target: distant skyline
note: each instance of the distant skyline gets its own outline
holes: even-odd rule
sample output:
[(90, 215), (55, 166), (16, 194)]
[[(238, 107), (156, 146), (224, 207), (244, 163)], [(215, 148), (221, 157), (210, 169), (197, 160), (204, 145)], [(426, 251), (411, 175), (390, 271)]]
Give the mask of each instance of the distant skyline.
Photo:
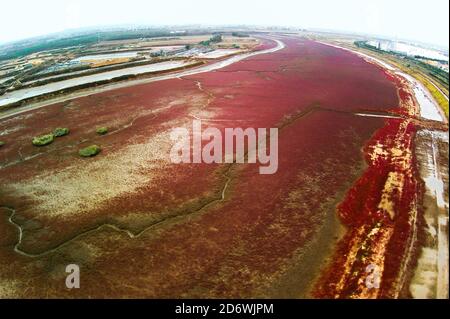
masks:
[(255, 25), (275, 25), (314, 29), (323, 29), (375, 35), (398, 39), (402, 39), (437, 45), (449, 49), (449, 0), (429, 0), (425, 2), (420, 0), (310, 0), (306, 1), (284, 0), (261, 0), (257, 1), (233, 0), (220, 1), (202, 0), (177, 0), (153, 2), (142, 0), (117, 1), (113, 0), (39, 0), (37, 1), (9, 1), (2, 3), (2, 19), (0, 19), (0, 44), (12, 41), (63, 31), (69, 29), (113, 25), (131, 24), (150, 25), (182, 25), (191, 24), (214, 25), (236, 24)]

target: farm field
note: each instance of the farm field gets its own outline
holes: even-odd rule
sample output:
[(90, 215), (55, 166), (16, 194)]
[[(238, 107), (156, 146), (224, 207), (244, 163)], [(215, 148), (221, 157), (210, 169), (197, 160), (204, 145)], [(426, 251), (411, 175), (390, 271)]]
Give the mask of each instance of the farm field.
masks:
[[(441, 294), (448, 290), (441, 281), (422, 284), (419, 271), (427, 271), (422, 249), (430, 245), (426, 235), (427, 223), (435, 225), (434, 212), (424, 206), (424, 201), (433, 203), (440, 194), (429, 191), (424, 177), (427, 149), (431, 146), (423, 132), (429, 130), (448, 135), (448, 123), (421, 118), (420, 106), (408, 82), (396, 74), (347, 51), (293, 35), (258, 36), (258, 46), (245, 37), (241, 44), (248, 50), (275, 49), (202, 73), (185, 73), (158, 81), (101, 91), (7, 116), (0, 119), (0, 177), (0, 297), (37, 297), (225, 298), (410, 298), (438, 285)], [(278, 128), (278, 171), (272, 175), (260, 175), (255, 164), (175, 164), (170, 161), (170, 132), (173, 127), (191, 128), (193, 119), (201, 120), (204, 128), (213, 127), (224, 133), (227, 127)], [(66, 290), (66, 264), (81, 265), (82, 289)], [(31, 140), (61, 127), (69, 127), (70, 133), (45, 146), (35, 147)], [(441, 181), (447, 168), (443, 161), (447, 141), (443, 137), (435, 159), (440, 163), (436, 178)], [(380, 287), (373, 289), (366, 284), (368, 266), (376, 267), (380, 277)], [(79, 149), (97, 144), (102, 151), (94, 157), (79, 157)], [(437, 211), (444, 219), (448, 200), (448, 188)], [(95, 131), (100, 127), (108, 128), (104, 136)], [(153, 41), (162, 46), (164, 39)]]

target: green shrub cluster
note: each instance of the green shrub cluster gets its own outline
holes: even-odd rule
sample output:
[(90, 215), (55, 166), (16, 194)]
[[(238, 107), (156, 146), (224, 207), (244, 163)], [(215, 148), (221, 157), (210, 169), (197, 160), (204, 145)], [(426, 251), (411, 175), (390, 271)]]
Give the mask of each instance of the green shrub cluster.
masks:
[(79, 150), (79, 155), (83, 157), (91, 157), (97, 155), (99, 152), (100, 154), (101, 149), (99, 146), (95, 145), (90, 145), (92, 146), (89, 146)]
[(68, 134), (69, 134), (69, 129), (67, 128), (57, 128), (53, 131), (53, 135), (56, 137), (59, 137), (64, 136)]
[(39, 136), (33, 138), (32, 143), (33, 145), (38, 146), (44, 146), (49, 144), (53, 142), (54, 138), (54, 135), (52, 134), (47, 134)]
[(32, 144), (36, 146), (44, 146), (49, 144), (53, 142), (55, 137), (60, 137), (69, 134), (69, 129), (67, 128), (57, 128), (55, 129), (54, 129), (53, 133), (46, 134), (39, 136), (34, 137), (32, 141)]
[(204, 46), (208, 46), (212, 44), (222, 42), (222, 36), (219, 34), (212, 36), (209, 40), (203, 41), (200, 42), (200, 44)]
[(108, 128), (106, 127), (99, 127), (100, 128), (97, 128), (96, 132), (98, 133), (96, 134), (104, 135), (108, 132)]

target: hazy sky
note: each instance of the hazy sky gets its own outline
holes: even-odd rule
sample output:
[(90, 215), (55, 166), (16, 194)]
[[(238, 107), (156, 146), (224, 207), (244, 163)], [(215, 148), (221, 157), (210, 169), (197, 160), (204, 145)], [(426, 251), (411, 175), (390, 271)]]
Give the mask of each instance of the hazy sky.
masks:
[(449, 44), (449, 0), (270, 0), (160, 0), (156, 1), (146, 0), (37, 0), (33, 1), (14, 0), (1, 2), (2, 16), (0, 20), (0, 43), (64, 30), (70, 28), (86, 27), (115, 24), (250, 24), (290, 25), (306, 28), (322, 28), (382, 35), (397, 38), (403, 38), (441, 45), (448, 48)]

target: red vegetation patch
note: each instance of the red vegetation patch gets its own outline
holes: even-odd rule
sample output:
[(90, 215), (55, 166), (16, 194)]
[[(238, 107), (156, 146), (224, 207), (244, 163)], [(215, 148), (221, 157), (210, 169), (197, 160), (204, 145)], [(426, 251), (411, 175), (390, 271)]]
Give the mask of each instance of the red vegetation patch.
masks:
[[(36, 211), (36, 201), (16, 189), (0, 193), (0, 204), (15, 206), (18, 221), (27, 227), (22, 248), (39, 253), (69, 240), (68, 245), (39, 259), (32, 271), (23, 272), (22, 276), (34, 275), (33, 290), (26, 290), (31, 297), (45, 293), (57, 296), (68, 294), (59, 281), (48, 275), (69, 259), (83, 266), (84, 290), (71, 292), (71, 296), (187, 297), (241, 297), (270, 296), (269, 289), (292, 266), (292, 261), (321, 236), (321, 227), (333, 217), (336, 205), (361, 172), (364, 162), (360, 151), (366, 144), (368, 170), (355, 185), (339, 207), (339, 214), (350, 229), (339, 249), (342, 253), (357, 239), (369, 233), (374, 224), (381, 222), (392, 231), (387, 249), (383, 283), (388, 291), (400, 265), (394, 254), (407, 248), (401, 242), (409, 229), (405, 223), (408, 203), (417, 184), (412, 173), (403, 169), (393, 156), (368, 158), (377, 143), (410, 151), (414, 127), (406, 122), (390, 120), (384, 129), (382, 119), (353, 116), (354, 111), (368, 110), (389, 111), (399, 104), (396, 86), (379, 68), (350, 53), (306, 40), (283, 38), (288, 47), (280, 51), (247, 59), (217, 71), (106, 92), (43, 108), (0, 123), (0, 129), (21, 128), (5, 136), (6, 146), (0, 151), (1, 183), (7, 185), (43, 178), (73, 166), (83, 168), (89, 163), (76, 155), (78, 148), (94, 141), (104, 149), (93, 161), (123, 153), (128, 145), (140, 145), (175, 126), (187, 124), (195, 117), (203, 119), (204, 126), (255, 128), (280, 127), (278, 174), (270, 176), (259, 175), (257, 165), (178, 165), (166, 163), (155, 169), (142, 168), (131, 160), (120, 162), (120, 169), (127, 165), (141, 170), (137, 178), (155, 175), (154, 179), (129, 192), (118, 193), (98, 207), (86, 209), (81, 214), (53, 217), (45, 211)], [(391, 171), (405, 176), (402, 194), (391, 193), (396, 209), (395, 221), (391, 221), (386, 214), (376, 209), (383, 187)], [(30, 138), (59, 126), (71, 128), (70, 134), (57, 140), (44, 150), (32, 147)], [(344, 258), (338, 255), (333, 269), (318, 292), (319, 296), (335, 296), (333, 277), (337, 273), (345, 276)], [(76, 235), (104, 224), (111, 223), (135, 233), (147, 229), (141, 236), (134, 238), (110, 228), (94, 231), (70, 241)], [(3, 271), (14, 271), (13, 265), (22, 266), (22, 261), (11, 257), (7, 247), (0, 251), (8, 262)], [(348, 289), (338, 291), (343, 297), (359, 291), (357, 277), (346, 280)], [(318, 251), (315, 263), (303, 267), (319, 269), (326, 254)], [(97, 126), (109, 126), (110, 132), (101, 138), (94, 132)], [(373, 237), (375, 243), (386, 234), (381, 232)], [(86, 204), (95, 203), (97, 198), (93, 195)], [(298, 283), (299, 289), (305, 291), (308, 285)], [(360, 270), (364, 264), (355, 263), (355, 269)], [(269, 42), (264, 42), (260, 49), (266, 48)], [(54, 260), (61, 253), (65, 258)]]
[[(416, 129), (413, 123), (403, 120), (386, 120), (386, 126), (377, 131), (365, 148), (366, 160), (369, 166), (361, 177), (348, 192), (344, 200), (338, 207), (338, 212), (341, 219), (350, 229), (339, 245), (332, 265), (324, 275), (316, 291), (316, 296), (329, 298), (370, 297), (386, 298), (398, 297), (399, 290), (403, 287), (406, 274), (408, 254), (412, 253), (414, 242), (413, 236), (417, 236), (417, 221), (420, 215), (422, 186), (418, 179), (413, 151), (413, 141)], [(366, 279), (369, 274), (366, 268), (373, 263), (383, 270), (380, 290), (366, 288)], [(385, 251), (379, 255), (380, 249)]]

